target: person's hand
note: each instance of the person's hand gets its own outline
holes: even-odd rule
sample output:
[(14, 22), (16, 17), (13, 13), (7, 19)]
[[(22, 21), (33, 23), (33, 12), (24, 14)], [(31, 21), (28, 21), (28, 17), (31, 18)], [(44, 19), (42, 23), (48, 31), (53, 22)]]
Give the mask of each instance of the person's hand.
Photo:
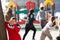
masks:
[(16, 24), (15, 18), (14, 20), (13, 17), (9, 20), (9, 23), (13, 25), (14, 24)]
[(20, 28), (22, 27), (18, 24), (16, 24), (18, 28)]

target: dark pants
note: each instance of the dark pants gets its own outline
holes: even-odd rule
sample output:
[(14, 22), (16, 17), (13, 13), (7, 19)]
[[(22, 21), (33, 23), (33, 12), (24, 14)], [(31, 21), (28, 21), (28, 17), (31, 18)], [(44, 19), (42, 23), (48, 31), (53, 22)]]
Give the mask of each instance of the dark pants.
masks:
[(47, 22), (46, 20), (41, 20), (41, 25), (42, 29), (43, 29)]
[(29, 30), (33, 30), (34, 31), (33, 36), (33, 40), (34, 38), (36, 33), (36, 29), (33, 24), (26, 24), (25, 29), (25, 33), (23, 37), (23, 40), (24, 40), (29, 31)]
[(55, 39), (60, 40), (60, 36), (59, 36)]

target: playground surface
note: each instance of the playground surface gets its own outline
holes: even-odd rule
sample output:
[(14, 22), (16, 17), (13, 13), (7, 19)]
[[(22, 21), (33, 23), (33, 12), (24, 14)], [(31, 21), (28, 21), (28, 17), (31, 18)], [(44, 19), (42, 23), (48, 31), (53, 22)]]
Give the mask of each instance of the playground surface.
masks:
[[(53, 38), (53, 40), (56, 40), (56, 38), (58, 35), (58, 31), (56, 30), (51, 30), (51, 34)], [(25, 40), (32, 40), (33, 31), (29, 31), (29, 32), (26, 37)], [(35, 40), (40, 40), (41, 32), (41, 30), (37, 30), (36, 33)], [(22, 28), (19, 33), (23, 39), (23, 36), (25, 32), (24, 28), (23, 30)], [(49, 40), (49, 38), (47, 36), (45, 40)]]

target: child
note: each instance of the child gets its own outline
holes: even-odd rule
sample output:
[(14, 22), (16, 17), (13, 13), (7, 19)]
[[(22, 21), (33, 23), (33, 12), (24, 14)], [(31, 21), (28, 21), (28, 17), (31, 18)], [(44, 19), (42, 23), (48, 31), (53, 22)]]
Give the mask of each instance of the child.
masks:
[(49, 21), (42, 30), (42, 32), (40, 40), (45, 40), (46, 36), (51, 40), (52, 40), (52, 37), (50, 33), (50, 29), (54, 28), (52, 27), (55, 26), (55, 17), (51, 17)]
[(40, 22), (41, 20), (41, 25), (42, 29), (43, 29), (46, 23), (46, 14), (44, 10), (44, 6), (43, 3), (41, 3), (39, 8), (40, 10), (37, 15), (37, 16), (39, 20)]
[(20, 28), (17, 27), (20, 25), (16, 24), (15, 19), (13, 16), (10, 20), (5, 22), (7, 31), (8, 31), (9, 40), (21, 40), (21, 36), (17, 33), (20, 31)]
[(25, 28), (25, 33), (23, 37), (23, 40), (24, 40), (27, 34), (30, 30), (33, 30), (34, 31), (32, 40), (35, 40), (35, 38), (34, 38), (36, 33), (36, 29), (33, 24), (34, 19), (35, 21), (34, 16), (34, 10), (31, 10), (29, 16), (28, 14), (27, 22)]

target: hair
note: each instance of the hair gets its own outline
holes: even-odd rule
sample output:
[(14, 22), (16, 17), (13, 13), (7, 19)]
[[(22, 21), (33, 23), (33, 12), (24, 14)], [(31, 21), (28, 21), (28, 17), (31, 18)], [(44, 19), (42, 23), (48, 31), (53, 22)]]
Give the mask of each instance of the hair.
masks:
[[(52, 26), (56, 25), (56, 22), (54, 20), (55, 20), (55, 17), (52, 17), (51, 20), (53, 24)], [(54, 21), (54, 22), (53, 22)]]
[(34, 13), (34, 10), (30, 10), (30, 14)]
[(44, 7), (39, 8), (42, 10), (44, 10)]
[(55, 19), (55, 17), (52, 17), (51, 19), (52, 23)]
[(15, 20), (16, 18), (15, 17), (11, 17), (10, 20)]
[(12, 8), (14, 6), (11, 5), (10, 7)]
[(12, 18), (15, 20), (17, 18)]

